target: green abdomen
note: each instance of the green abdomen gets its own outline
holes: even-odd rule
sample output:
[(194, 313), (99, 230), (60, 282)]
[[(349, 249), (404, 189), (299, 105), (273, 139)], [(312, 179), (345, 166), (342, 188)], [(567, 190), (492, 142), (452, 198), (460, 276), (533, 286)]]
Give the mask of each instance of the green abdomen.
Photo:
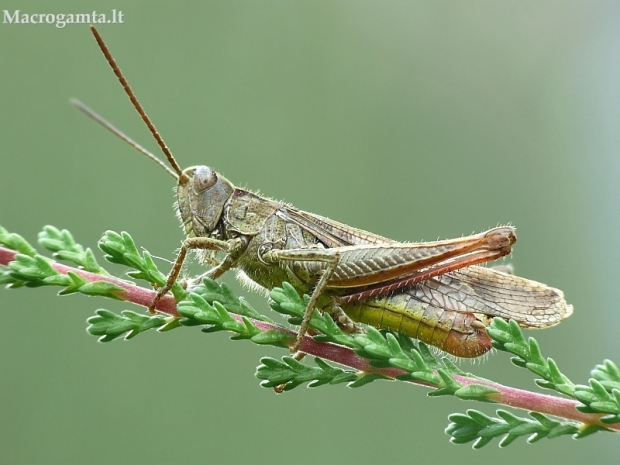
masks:
[(416, 299), (405, 292), (389, 296), (345, 305), (341, 306), (346, 314), (355, 321), (371, 325), (379, 329), (386, 329), (398, 332), (426, 343), (458, 357), (471, 358), (479, 356), (491, 349), (491, 340), (482, 326), (473, 314), (439, 308)]

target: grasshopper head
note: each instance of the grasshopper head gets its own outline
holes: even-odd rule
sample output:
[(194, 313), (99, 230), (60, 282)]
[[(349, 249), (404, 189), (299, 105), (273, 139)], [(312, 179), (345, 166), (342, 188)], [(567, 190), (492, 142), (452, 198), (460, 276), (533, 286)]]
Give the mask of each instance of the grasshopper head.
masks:
[(194, 166), (183, 170), (177, 185), (177, 196), (179, 213), (187, 236), (208, 236), (216, 227), (219, 221), (226, 202), (235, 189), (232, 183), (207, 166)]

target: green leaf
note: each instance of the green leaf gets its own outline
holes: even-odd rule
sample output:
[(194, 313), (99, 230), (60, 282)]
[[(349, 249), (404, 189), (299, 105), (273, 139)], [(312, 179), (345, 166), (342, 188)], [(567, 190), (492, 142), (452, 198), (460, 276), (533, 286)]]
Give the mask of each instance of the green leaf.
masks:
[(294, 341), (295, 336), (287, 332), (279, 330), (269, 330), (267, 331), (260, 332), (251, 338), (252, 342), (262, 345), (274, 345), (280, 347), (288, 347), (288, 342)]
[(590, 384), (594, 393), (598, 398), (603, 400), (610, 401), (612, 400), (612, 396), (607, 391), (605, 388), (598, 380), (594, 379), (590, 379)]
[(416, 367), (415, 363), (410, 358), (406, 356), (400, 357), (393, 357), (389, 359), (389, 364), (394, 367), (406, 371), (410, 373), (414, 371)]
[(369, 327), (366, 335), (360, 336), (355, 336), (354, 338), (358, 343), (362, 344), (365, 351), (370, 354), (381, 359), (389, 359), (392, 354), (389, 346), (383, 335), (373, 327)]
[(564, 422), (551, 429), (547, 437), (550, 439), (564, 435), (572, 435), (578, 433), (578, 428), (576, 424), (568, 422)]
[(529, 350), (529, 360), (533, 363), (543, 366), (546, 366), (546, 361), (543, 357), (541, 353), (539, 345), (534, 338), (529, 338), (529, 342), (528, 346)]
[[(417, 381), (425, 383), (436, 386), (441, 383), (441, 378), (433, 372), (427, 371), (417, 371), (410, 374), (411, 378)], [(432, 392), (426, 395), (430, 395), (433, 391), (430, 391)]]
[(113, 283), (105, 281), (97, 281), (93, 282), (88, 282), (80, 287), (79, 291), (85, 295), (96, 296), (103, 296), (116, 299), (122, 300), (122, 294), (126, 293), (125, 289)]
[(200, 295), (207, 303), (212, 304), (216, 301), (221, 303), (231, 312), (257, 320), (271, 322), (270, 319), (260, 314), (245, 300), (236, 296), (225, 283), (219, 284), (212, 279), (204, 278), (199, 286), (191, 289), (191, 292)]
[(576, 439), (584, 438), (585, 437), (595, 433), (599, 431), (605, 431), (606, 429), (600, 426), (596, 425), (586, 425), (585, 427), (581, 428), (575, 433), (573, 437)]
[(473, 444), (472, 448), (477, 450), (480, 449), (489, 443), (492, 439), (491, 437), (487, 438), (481, 437)]
[(509, 433), (512, 427), (504, 422), (494, 422), (494, 423), (478, 431), (478, 435), (482, 438), (486, 438), (490, 439), (496, 437)]
[(269, 388), (272, 388), (286, 384), (284, 390), (290, 390), (304, 383), (309, 383), (308, 387), (317, 387), (326, 383), (334, 384), (348, 381), (357, 378), (354, 372), (346, 371), (333, 367), (322, 361), (315, 359), (318, 367), (310, 367), (300, 362), (289, 356), (284, 356), (281, 361), (268, 357), (261, 358), (261, 365), (257, 368), (256, 377), (262, 380), (261, 386)]
[(607, 401), (597, 401), (590, 403), (589, 407), (598, 412), (605, 413), (616, 414), (620, 412), (619, 406), (615, 402)]
[(585, 404), (589, 404), (593, 402), (596, 402), (599, 398), (592, 390), (586, 387), (585, 390), (583, 386), (577, 386), (574, 392), (574, 397), (581, 402)]
[(509, 434), (507, 434), (501, 441), (500, 439), (499, 446), (500, 448), (504, 448), (508, 446), (518, 438), (518, 436)]
[[(135, 270), (127, 273), (131, 278), (144, 280), (159, 287), (163, 287), (166, 283), (167, 277), (159, 271), (154, 263), (150, 254), (146, 251), (141, 255), (132, 238), (128, 233), (124, 232), (120, 234), (110, 231), (106, 232), (98, 244), (100, 249), (106, 254), (104, 258), (109, 262), (124, 265), (134, 269)], [(175, 283), (173, 290), (173, 294), (185, 294), (179, 284)]]
[(612, 425), (610, 424), (615, 424), (620, 422), (620, 414), (617, 414), (613, 415), (606, 415), (599, 418), (599, 419), (602, 423)]
[(0, 244), (10, 249), (18, 252), (23, 255), (34, 257), (37, 253), (35, 249), (21, 236), (17, 234), (13, 233), (9, 233), (7, 230), (0, 226)]
[(496, 412), (499, 417), (511, 426), (514, 427), (518, 426), (522, 424), (527, 421), (527, 420), (520, 418), (509, 412), (501, 409), (498, 409)]
[(53, 226), (48, 225), (44, 227), (43, 231), (39, 233), (38, 240), (41, 245), (50, 251), (54, 252), (54, 256), (62, 260), (71, 261), (89, 272), (107, 274), (104, 269), (99, 266), (91, 250), (82, 246), (76, 242), (70, 232), (66, 230), (60, 230)]
[(454, 393), (455, 396), (461, 399), (466, 400), (477, 400), (492, 401), (487, 397), (491, 394), (499, 394), (499, 391), (488, 386), (477, 384), (471, 384), (457, 389)]
[(372, 382), (376, 380), (383, 379), (391, 379), (376, 372), (365, 372), (354, 381), (348, 384), (348, 387), (352, 388), (356, 388), (361, 387)]
[(124, 311), (119, 315), (104, 309), (96, 310), (96, 316), (90, 317), (87, 321), (89, 325), (86, 330), (91, 334), (97, 336), (101, 336), (99, 342), (108, 342), (125, 335), (125, 339), (129, 339), (140, 333), (150, 329), (161, 327), (166, 323), (166, 317), (159, 315), (153, 315), (149, 316), (136, 313), (128, 310)]
[(50, 276), (61, 274), (53, 268), (49, 260), (44, 257), (37, 255), (33, 257), (21, 254), (17, 254), (14, 261), (9, 263), (8, 268), (13, 272), (12, 274), (22, 280), (36, 282)]
[(462, 370), (447, 357), (443, 357), (442, 362), (446, 368), (450, 373), (462, 376), (470, 376), (470, 375)]

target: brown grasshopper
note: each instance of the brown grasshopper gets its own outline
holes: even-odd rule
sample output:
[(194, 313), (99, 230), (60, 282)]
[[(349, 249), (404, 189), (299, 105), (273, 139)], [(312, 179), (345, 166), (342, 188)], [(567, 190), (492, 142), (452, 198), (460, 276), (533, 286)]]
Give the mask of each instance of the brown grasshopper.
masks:
[(79, 102), (73, 104), (140, 151), (155, 160), (177, 179), (178, 212), (187, 235), (164, 287), (160, 289), (149, 309), (154, 312), (158, 301), (177, 280), (188, 250), (197, 249), (201, 261), (214, 266), (203, 276), (215, 279), (232, 268), (239, 270), (244, 278), (266, 289), (271, 289), (287, 281), (299, 292), (311, 295), (296, 341), (290, 349), (294, 352), (300, 348), (314, 310), (328, 311), (343, 325), (351, 329), (350, 320), (406, 334), (458, 357), (476, 357), (491, 349), (491, 341), (485, 330), (494, 317), (513, 319), (523, 328), (544, 328), (557, 324), (572, 314), (572, 307), (566, 304), (561, 291), (536, 282), (494, 269), (474, 266), (509, 254), (516, 239), (513, 226), (501, 226), (476, 235), (449, 240), (424, 243), (402, 243), (297, 209), (285, 203), (268, 199), (239, 188), (207, 166), (193, 166), (182, 171), (139, 103), (96, 29), (90, 26), (95, 38), (130, 99), (167, 157), (173, 170)]

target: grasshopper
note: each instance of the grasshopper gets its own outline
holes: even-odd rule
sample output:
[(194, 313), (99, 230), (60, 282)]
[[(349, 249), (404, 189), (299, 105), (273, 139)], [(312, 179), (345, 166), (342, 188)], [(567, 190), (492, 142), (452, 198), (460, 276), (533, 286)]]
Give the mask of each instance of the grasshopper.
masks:
[(73, 102), (78, 108), (166, 169), (177, 180), (177, 208), (186, 235), (165, 286), (160, 289), (149, 310), (154, 313), (158, 300), (168, 292), (178, 278), (188, 250), (196, 250), (201, 261), (213, 267), (203, 275), (215, 280), (230, 269), (237, 269), (244, 279), (269, 290), (287, 281), (300, 293), (311, 295), (296, 341), (291, 346), (292, 353), (300, 350), (314, 310), (327, 311), (344, 327), (354, 331), (358, 327), (353, 322), (364, 323), (410, 336), (458, 357), (477, 357), (491, 349), (491, 341), (485, 330), (493, 318), (513, 319), (523, 328), (545, 328), (555, 325), (572, 314), (572, 306), (567, 305), (560, 290), (496, 269), (476, 266), (509, 254), (516, 239), (514, 227), (500, 226), (482, 233), (456, 239), (423, 243), (402, 243), (307, 212), (236, 187), (227, 179), (208, 166), (195, 166), (182, 170), (141, 106), (96, 29), (90, 26), (95, 38), (134, 106), (159, 144), (171, 168), (79, 102)]

